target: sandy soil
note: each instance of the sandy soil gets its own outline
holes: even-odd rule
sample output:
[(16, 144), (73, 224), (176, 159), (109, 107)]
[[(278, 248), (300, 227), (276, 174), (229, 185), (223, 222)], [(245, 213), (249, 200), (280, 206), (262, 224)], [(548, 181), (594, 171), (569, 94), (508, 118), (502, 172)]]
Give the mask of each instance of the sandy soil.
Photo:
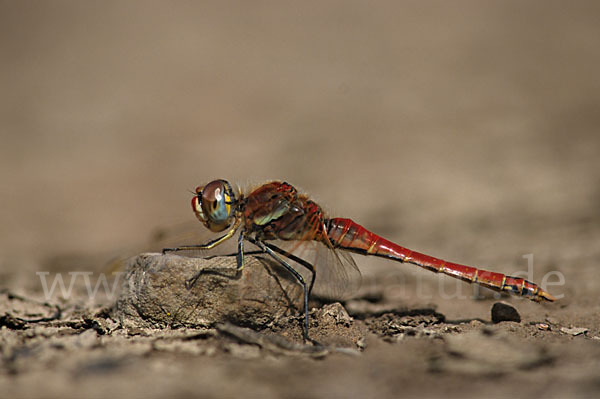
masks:
[[(418, 2), (317, 2), (297, 4), (141, 3), (101, 2), (1, 3), (0, 190), (0, 397), (153, 397), (198, 395), (204, 397), (596, 397), (600, 391), (600, 280), (596, 275), (600, 256), (600, 83), (599, 8), (597, 2), (440, 2)], [(171, 328), (123, 323), (112, 311), (116, 296), (101, 282), (111, 257), (148, 250), (157, 231), (192, 220), (188, 190), (220, 176), (244, 185), (283, 178), (309, 193), (333, 215), (349, 217), (404, 246), (453, 261), (513, 274), (523, 272), (561, 299), (554, 304), (538, 304), (481, 290), (476, 300), (471, 286), (412, 267), (357, 256), (364, 283), (356, 298), (340, 303), (311, 302), (311, 329), (325, 348), (313, 349), (301, 343), (298, 314), (293, 310), (268, 323)], [(522, 321), (491, 323), (490, 307), (500, 299), (516, 307)], [(60, 275), (69, 296), (56, 285), (52, 295), (44, 295)]]

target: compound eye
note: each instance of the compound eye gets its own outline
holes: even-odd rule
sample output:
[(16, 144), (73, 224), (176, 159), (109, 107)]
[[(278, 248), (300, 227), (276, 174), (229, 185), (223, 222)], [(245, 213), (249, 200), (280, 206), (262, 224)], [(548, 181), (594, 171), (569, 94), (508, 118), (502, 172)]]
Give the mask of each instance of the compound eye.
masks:
[(200, 190), (201, 196), (201, 206), (203, 213), (208, 220), (211, 230), (216, 231), (221, 231), (228, 226), (232, 215), (233, 195), (231, 188), (227, 182), (223, 180), (216, 180), (209, 183)]
[(198, 187), (197, 193), (201, 194), (203, 204), (210, 205), (209, 209), (206, 209), (207, 211), (216, 208), (223, 200), (224, 186), (222, 182), (217, 180), (209, 183), (202, 188)]

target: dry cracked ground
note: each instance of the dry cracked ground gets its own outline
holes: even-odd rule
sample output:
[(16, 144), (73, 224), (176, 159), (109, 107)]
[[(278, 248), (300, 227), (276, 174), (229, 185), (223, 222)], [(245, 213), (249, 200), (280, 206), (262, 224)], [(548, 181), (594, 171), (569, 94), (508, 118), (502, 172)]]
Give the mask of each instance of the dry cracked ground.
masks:
[[(584, 307), (569, 292), (556, 304), (539, 305), (508, 297), (499, 302), (491, 292), (480, 290), (476, 299), (462, 299), (462, 309), (450, 309), (445, 313), (417, 296), (409, 307), (393, 293), (400, 288), (394, 279), (377, 277), (354, 298), (341, 303), (311, 299), (309, 327), (313, 343), (302, 340), (301, 289), (293, 279), (266, 258), (248, 255), (243, 273), (235, 273), (235, 257), (192, 258), (148, 252), (127, 260), (126, 268), (105, 281), (80, 273), (74, 281), (69, 299), (44, 300), (44, 293), (29, 289), (27, 296), (5, 288), (1, 294), (2, 387), (5, 397), (104, 397), (108, 395), (234, 397), (243, 394), (253, 397), (394, 396), (465, 396), (485, 394), (502, 397), (512, 395), (518, 385), (519, 395), (592, 396), (599, 386), (600, 330), (592, 296)], [(110, 293), (114, 287), (116, 296), (90, 301), (89, 289)], [(434, 291), (435, 283), (412, 281)], [(480, 316), (453, 319), (450, 315), (474, 314)], [(54, 274), (47, 274), (47, 290), (51, 288)], [(68, 264), (68, 259), (54, 259), (55, 265)], [(493, 303), (495, 309), (505, 303), (504, 311), (489, 311)], [(456, 285), (452, 284), (443, 291), (448, 294)], [(193, 285), (185, 284), (197, 276)], [(211, 273), (198, 274), (201, 269)]]

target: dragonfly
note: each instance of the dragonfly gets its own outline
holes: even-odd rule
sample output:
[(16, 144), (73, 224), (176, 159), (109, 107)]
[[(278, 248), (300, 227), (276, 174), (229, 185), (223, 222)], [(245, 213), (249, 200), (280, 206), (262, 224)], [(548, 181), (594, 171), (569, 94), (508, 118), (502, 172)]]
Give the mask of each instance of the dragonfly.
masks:
[[(330, 286), (330, 293), (341, 295), (360, 278), (360, 272), (350, 254), (372, 255), (403, 263), (409, 263), (437, 273), (441, 273), (500, 292), (507, 292), (539, 302), (557, 299), (534, 283), (524, 279), (447, 261), (405, 248), (374, 233), (349, 218), (330, 218), (318, 204), (286, 182), (276, 181), (263, 184), (245, 196), (241, 189), (234, 190), (229, 181), (218, 179), (196, 188), (191, 204), (196, 217), (211, 232), (224, 234), (208, 242), (163, 249), (163, 253), (192, 250), (211, 250), (237, 235), (236, 269), (239, 274), (244, 269), (244, 245), (246, 241), (259, 248), (259, 252), (267, 255), (287, 270), (303, 288), (303, 337), (309, 341), (309, 315), (308, 302), (318, 275), (317, 285)], [(297, 264), (305, 273), (299, 272)]]

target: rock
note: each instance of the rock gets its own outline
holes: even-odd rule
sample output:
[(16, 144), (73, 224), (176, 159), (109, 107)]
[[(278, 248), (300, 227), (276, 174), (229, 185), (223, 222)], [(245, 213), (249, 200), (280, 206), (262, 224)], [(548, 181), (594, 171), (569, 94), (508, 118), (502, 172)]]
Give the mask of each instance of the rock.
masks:
[(334, 302), (336, 303), (326, 305), (322, 308), (318, 310), (316, 315), (317, 319), (322, 321), (326, 318), (331, 319), (336, 325), (350, 326), (353, 320), (349, 315), (346, 310), (339, 302)]
[(562, 332), (573, 336), (577, 336), (583, 334), (584, 334), (589, 330), (586, 328), (580, 327), (566, 328), (564, 327), (559, 330)]
[[(245, 256), (245, 267), (241, 273), (236, 273), (236, 257), (217, 257), (209, 259), (184, 257), (180, 256), (146, 253), (129, 260), (126, 272), (126, 277), (112, 314), (125, 328), (202, 327), (211, 327), (217, 323), (230, 322), (234, 324), (260, 328), (289, 313), (296, 314), (301, 313), (303, 293), (302, 288), (287, 271), (277, 265), (260, 258), (249, 256)], [(199, 276), (194, 284), (188, 288), (185, 282), (195, 276)], [(197, 275), (202, 269), (204, 273)]]
[(517, 310), (512, 306), (505, 302), (495, 302), (491, 309), (491, 317), (493, 322), (497, 323), (505, 321), (520, 322), (521, 318)]
[(551, 330), (551, 326), (549, 324), (543, 323), (537, 323), (536, 326), (539, 330), (545, 331), (549, 331)]
[(5, 326), (10, 329), (17, 330), (22, 330), (27, 328), (27, 323), (20, 319), (15, 317), (8, 313), (3, 314), (5, 315), (0, 316), (0, 328), (4, 326)]

